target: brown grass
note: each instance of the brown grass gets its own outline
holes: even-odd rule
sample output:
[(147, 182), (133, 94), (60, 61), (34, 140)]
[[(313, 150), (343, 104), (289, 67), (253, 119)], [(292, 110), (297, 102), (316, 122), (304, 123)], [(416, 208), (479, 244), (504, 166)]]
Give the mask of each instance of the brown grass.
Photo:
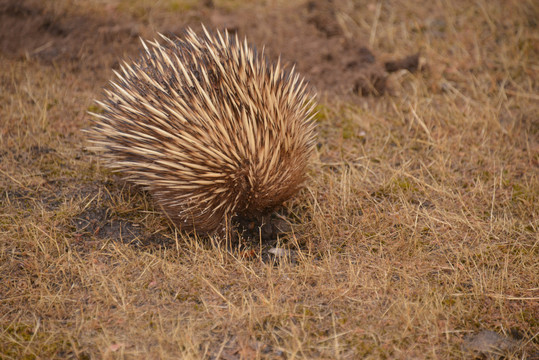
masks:
[[(151, 198), (103, 169), (94, 155), (83, 151), (81, 129), (89, 124), (86, 113), (108, 79), (113, 58), (95, 70), (68, 68), (27, 57), (0, 56), (0, 359), (103, 358), (171, 358), (246, 359), (469, 358), (462, 348), (466, 336), (488, 329), (520, 340), (505, 358), (533, 358), (539, 355), (539, 178), (539, 66), (538, 7), (534, 1), (419, 2), (408, 0), (394, 3), (374, 2), (354, 6), (346, 0), (335, 4), (337, 22), (346, 36), (366, 36), (375, 51), (399, 58), (420, 48), (426, 66), (415, 75), (404, 70), (390, 75), (390, 93), (379, 97), (339, 96), (322, 88), (319, 121), (319, 149), (304, 190), (287, 204), (288, 219), (295, 222), (292, 234), (283, 238), (279, 246), (293, 250), (290, 257), (278, 262), (265, 261), (267, 249), (264, 245), (232, 250), (178, 234), (152, 205)], [(84, 5), (67, 1), (49, 8), (64, 15), (106, 11), (132, 15), (150, 7), (142, 32), (160, 28), (152, 16), (174, 18), (182, 1), (139, 2), (117, 1), (118, 6), (100, 10), (100, 1)], [(225, 11), (232, 12), (242, 3), (231, 1)], [(262, 12), (266, 5), (249, 4)]]

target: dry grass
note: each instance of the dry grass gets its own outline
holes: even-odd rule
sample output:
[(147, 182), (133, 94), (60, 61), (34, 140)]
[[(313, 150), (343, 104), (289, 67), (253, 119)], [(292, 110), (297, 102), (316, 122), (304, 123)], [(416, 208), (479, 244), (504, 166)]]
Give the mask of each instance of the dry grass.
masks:
[(27, 59), (0, 58), (0, 350), (0, 359), (101, 358), (211, 358), (215, 359), (296, 358), (352, 359), (363, 358), (470, 358), (460, 348), (465, 336), (486, 329), (521, 338), (507, 358), (531, 358), (539, 355), (539, 213), (539, 66), (538, 7), (533, 1), (416, 2), (411, 1), (372, 3), (354, 7), (347, 0), (338, 4), (336, 13), (345, 35), (369, 34), (370, 45), (380, 52), (400, 56), (420, 47), (428, 65), (417, 75), (404, 71), (391, 75), (392, 93), (381, 97), (353, 98), (322, 94), (319, 121), (320, 147), (304, 190), (286, 206), (297, 224), (282, 246), (295, 250), (293, 258), (275, 263), (261, 261), (263, 249), (231, 250), (177, 234), (159, 212), (154, 211), (149, 196), (129, 187), (101, 168), (94, 156), (83, 151), (80, 128), (89, 125), (85, 113), (111, 73), (102, 69), (92, 82), (78, 73)]

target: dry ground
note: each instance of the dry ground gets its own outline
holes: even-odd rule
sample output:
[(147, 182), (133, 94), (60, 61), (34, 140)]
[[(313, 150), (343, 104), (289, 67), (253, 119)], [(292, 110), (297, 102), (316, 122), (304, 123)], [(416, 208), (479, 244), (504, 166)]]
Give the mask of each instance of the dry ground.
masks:
[[(533, 0), (483, 1), (284, 1), (100, 0), (0, 1), (0, 359), (104, 358), (285, 359), (431, 358), (436, 359), (482, 357), (539, 358), (539, 82), (539, 4)], [(177, 233), (164, 216), (153, 208), (150, 196), (103, 169), (95, 155), (84, 151), (81, 129), (90, 125), (87, 114), (121, 57), (138, 54), (138, 36), (155, 37), (156, 31), (180, 34), (187, 24), (199, 28), (201, 22), (210, 27), (229, 27), (258, 46), (266, 45), (272, 58), (282, 51), (284, 61), (296, 64), (318, 89), (320, 100), (318, 121), (319, 145), (305, 188), (280, 211), (292, 225), (288, 234), (233, 249)], [(420, 59), (399, 70), (389, 61), (419, 53)], [(269, 247), (291, 250), (274, 261), (268, 256)]]

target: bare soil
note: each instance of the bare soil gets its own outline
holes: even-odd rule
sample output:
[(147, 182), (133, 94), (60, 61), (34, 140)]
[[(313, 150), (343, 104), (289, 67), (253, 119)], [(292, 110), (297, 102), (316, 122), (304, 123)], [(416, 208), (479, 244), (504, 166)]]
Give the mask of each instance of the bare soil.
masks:
[[(254, 5), (229, 11), (207, 4), (199, 5), (181, 16), (167, 16), (159, 30), (162, 34), (181, 36), (187, 26), (200, 30), (200, 22), (210, 28), (225, 29), (242, 37), (247, 35), (252, 44), (260, 48), (264, 46), (269, 56), (275, 61), (279, 55), (288, 65), (294, 65), (322, 92), (329, 92), (341, 95), (350, 92), (381, 95), (385, 92), (387, 73), (405, 69), (416, 71), (419, 65), (418, 49), (412, 49), (416, 53), (402, 59), (382, 61), (371, 50), (366, 39), (346, 36), (338, 23), (331, 1), (311, 1), (305, 4), (264, 8)], [(68, 67), (73, 72), (100, 74), (109, 74), (109, 69), (116, 66), (120, 58), (136, 56), (140, 44), (138, 37), (156, 36), (154, 28), (115, 11), (114, 7), (107, 9), (94, 9), (97, 14), (78, 13), (69, 8), (54, 11), (40, 2), (7, 0), (0, 9), (1, 31), (0, 50), (6, 57), (34, 59), (40, 62)]]

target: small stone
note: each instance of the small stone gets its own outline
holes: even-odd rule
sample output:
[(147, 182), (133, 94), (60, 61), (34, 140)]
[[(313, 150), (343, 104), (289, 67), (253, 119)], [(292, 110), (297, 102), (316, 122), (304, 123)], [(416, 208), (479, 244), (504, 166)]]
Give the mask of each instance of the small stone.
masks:
[(516, 350), (518, 343), (515, 339), (501, 335), (493, 331), (487, 330), (483, 330), (474, 335), (467, 336), (464, 340), (462, 347), (465, 352), (472, 352), (479, 356), (490, 358), (496, 358), (505, 354), (510, 353)]

